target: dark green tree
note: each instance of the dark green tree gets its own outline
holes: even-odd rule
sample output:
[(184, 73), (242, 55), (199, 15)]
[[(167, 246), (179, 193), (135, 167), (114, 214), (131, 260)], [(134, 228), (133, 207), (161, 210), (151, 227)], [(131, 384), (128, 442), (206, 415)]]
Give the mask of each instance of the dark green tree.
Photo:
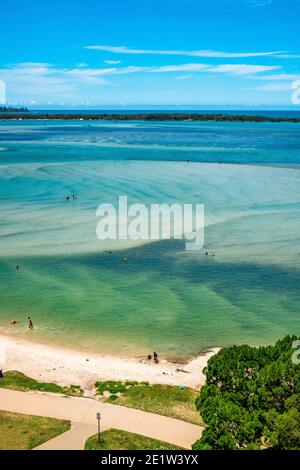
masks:
[(255, 348), (245, 345), (222, 349), (219, 353), (211, 358), (205, 371), (206, 377), (206, 385), (202, 388), (196, 401), (196, 405), (206, 425), (201, 438), (194, 444), (193, 449), (216, 449), (220, 450), (272, 448), (277, 449), (300, 449), (300, 366), (292, 362), (292, 355), (294, 351), (292, 345), (296, 337), (287, 336), (272, 346)]

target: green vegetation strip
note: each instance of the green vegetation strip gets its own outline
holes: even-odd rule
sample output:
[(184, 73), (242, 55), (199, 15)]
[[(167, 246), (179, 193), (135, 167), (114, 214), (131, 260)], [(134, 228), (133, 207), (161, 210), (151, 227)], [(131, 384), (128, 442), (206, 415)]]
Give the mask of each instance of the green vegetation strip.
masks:
[(26, 415), (1, 411), (0, 412), (0, 450), (30, 450), (55, 437), (69, 430), (71, 425), (69, 421), (50, 418)]
[(198, 394), (194, 390), (187, 388), (165, 385), (150, 385), (146, 382), (139, 383), (130, 381), (124, 382), (106, 381), (108, 382), (96, 382), (97, 395), (104, 396), (105, 401), (119, 405), (138, 409), (178, 419), (196, 424), (201, 425), (202, 421), (195, 405), (195, 400)]
[(179, 447), (162, 441), (157, 440), (133, 433), (123, 431), (115, 429), (110, 429), (101, 433), (100, 438), (100, 446), (98, 443), (98, 434), (94, 435), (87, 440), (85, 444), (85, 450), (183, 450)]
[(3, 378), (0, 378), (0, 388), (4, 388), (16, 390), (21, 391), (41, 391), (55, 393), (59, 393), (74, 396), (83, 396), (83, 391), (80, 386), (76, 385), (72, 385), (65, 387), (59, 385), (54, 383), (46, 383), (37, 381), (17, 371), (9, 371), (5, 373)]
[[(4, 112), (0, 114), (0, 120), (16, 119), (31, 120), (36, 120), (40, 119), (45, 120), (75, 120), (118, 121), (194, 121), (233, 122), (283, 122), (298, 123), (300, 122), (300, 118), (284, 117), (274, 117), (258, 115), (241, 115), (214, 113), (209, 114), (191, 113), (150, 113), (128, 114), (82, 114), (78, 113), (73, 114), (61, 113), (54, 114), (44, 113), (38, 113), (32, 114), (25, 109), (25, 111)], [(25, 112), (20, 116), (19, 112)]]

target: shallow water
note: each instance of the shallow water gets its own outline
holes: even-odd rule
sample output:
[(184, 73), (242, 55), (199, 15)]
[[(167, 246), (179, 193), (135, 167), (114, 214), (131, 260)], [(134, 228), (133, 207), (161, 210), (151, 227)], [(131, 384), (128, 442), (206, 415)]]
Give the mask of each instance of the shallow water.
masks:
[[(299, 263), (300, 257), (300, 169), (300, 152), (299, 125), (292, 124), (180, 123), (92, 123), (27, 122), (1, 123), (0, 134), (0, 312), (0, 326), (6, 331), (22, 334), (40, 340), (118, 354), (144, 354), (155, 350), (171, 358), (184, 358), (212, 345), (222, 346), (237, 343), (266, 344), (287, 333), (300, 333)], [(158, 203), (167, 202), (204, 203), (206, 220), (205, 249), (216, 252), (216, 257), (208, 258), (201, 252), (185, 252), (183, 241), (165, 241), (141, 245), (136, 242), (100, 242), (96, 237), (96, 207), (103, 202), (117, 203), (119, 194), (128, 196), (129, 202)], [(26, 318), (29, 313), (33, 316), (35, 327), (33, 333), (26, 330)], [(78, 194), (78, 200), (66, 202), (66, 194)], [(11, 328), (10, 321), (14, 318), (21, 323)]]

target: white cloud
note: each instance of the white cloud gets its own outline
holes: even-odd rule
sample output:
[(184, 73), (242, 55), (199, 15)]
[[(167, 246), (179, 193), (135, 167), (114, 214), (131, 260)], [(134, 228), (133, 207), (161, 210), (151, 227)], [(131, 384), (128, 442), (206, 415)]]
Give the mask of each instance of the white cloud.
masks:
[(79, 76), (85, 79), (91, 79), (89, 78), (105, 75), (119, 75), (137, 73), (167, 73), (190, 72), (204, 72), (222, 74), (220, 73), (235, 75), (248, 75), (271, 71), (277, 69), (281, 69), (281, 66), (270, 66), (246, 64), (222, 64), (217, 66), (213, 66), (209, 64), (201, 63), (189, 63), (183, 64), (174, 65), (174, 64), (159, 66), (133, 66), (121, 67), (99, 68), (70, 69), (64, 72), (67, 75)]
[(87, 67), (88, 65), (88, 64), (84, 62), (79, 62), (81, 63), (77, 63), (76, 66), (76, 67), (80, 68), (83, 67)]
[(103, 51), (121, 54), (139, 54), (143, 55), (147, 54), (156, 55), (172, 55), (191, 56), (196, 57), (219, 58), (231, 58), (254, 57), (267, 56), (286, 53), (286, 51), (258, 52), (229, 52), (209, 50), (197, 50), (193, 51), (177, 50), (162, 50), (140, 49), (132, 49), (125, 46), (94, 45), (85, 46), (86, 49)]
[(109, 65), (116, 65), (121, 63), (121, 61), (119, 60), (104, 60), (104, 64), (105, 63)]
[[(7, 99), (15, 99), (29, 102), (33, 100), (38, 101), (42, 101), (55, 100), (59, 97), (64, 97), (64, 100), (71, 102), (80, 98), (81, 94), (95, 93), (95, 89), (99, 86), (108, 84), (104, 77), (90, 76), (84, 72), (88, 69), (81, 68), (77, 68), (78, 74), (74, 73), (67, 69), (62, 68), (58, 68), (50, 64), (42, 63), (27, 62), (12, 65), (6, 68), (0, 69), (0, 78), (6, 83), (7, 91)], [(91, 81), (94, 86), (93, 92), (90, 87)]]
[(290, 83), (271, 83), (261, 86), (252, 88), (248, 88), (248, 89), (255, 90), (268, 91), (272, 92), (277, 91), (287, 91), (287, 90), (291, 91), (292, 88)]
[(278, 55), (277, 56), (277, 57), (285, 59), (298, 59), (300, 58), (300, 54), (280, 54)]
[(255, 7), (262, 7), (267, 6), (272, 4), (272, 0), (245, 0), (250, 6)]
[(31, 68), (31, 67), (35, 69), (42, 68), (48, 68), (53, 66), (53, 64), (45, 62), (23, 62), (16, 64), (12, 64), (12, 66), (15, 65), (21, 68), (28, 69), (26, 68)]
[(209, 64), (191, 63), (186, 64), (175, 65), (153, 66), (133, 66), (121, 67), (99, 68), (89, 68), (79, 69), (77, 68), (65, 70), (64, 73), (68, 76), (73, 76), (80, 77), (85, 80), (100, 76), (107, 75), (120, 75), (138, 73), (160, 73), (183, 72), (197, 72), (210, 69)]
[(94, 80), (96, 78), (103, 75), (108, 75), (114, 73), (116, 69), (114, 68), (75, 68), (73, 69), (65, 69), (63, 72), (65, 76), (70, 76), (79, 78), (83, 80), (92, 79)]
[(255, 77), (248, 77), (251, 78), (262, 80), (272, 80), (292, 81), (300, 79), (300, 74), (294, 74), (280, 73), (282, 74), (277, 74), (267, 75)]
[(181, 75), (174, 77), (176, 80), (184, 80), (192, 78), (194, 75), (190, 74), (188, 75)]
[[(26, 99), (28, 103), (31, 100), (47, 102), (51, 100), (57, 101), (63, 98), (64, 102), (72, 102), (81, 100), (92, 101), (101, 95), (101, 86), (110, 85), (114, 83), (109, 81), (110, 77), (121, 75), (141, 73), (164, 74), (182, 74), (174, 77), (179, 80), (187, 79), (192, 77), (191, 73), (220, 74), (239, 76), (246, 78), (257, 78), (256, 74), (282, 68), (278, 66), (269, 66), (245, 64), (223, 64), (216, 66), (203, 63), (189, 63), (176, 65), (148, 66), (109, 67), (97, 68), (91, 68), (78, 64), (73, 68), (64, 68), (45, 63), (24, 62), (0, 69), (0, 79), (6, 82), (8, 98), (19, 100)], [(272, 75), (260, 77), (272, 80)], [(287, 76), (281, 73), (280, 77)]]
[(190, 63), (191, 64), (173, 65), (168, 65), (151, 68), (149, 68), (149, 72), (161, 73), (166, 72), (196, 72), (204, 70), (209, 68), (208, 64), (204, 64)]
[(259, 73), (266, 72), (278, 69), (281, 69), (281, 66), (265, 66), (261, 65), (243, 64), (223, 64), (216, 66), (212, 67), (209, 71), (216, 73), (228, 73), (236, 75), (244, 75), (255, 74)]

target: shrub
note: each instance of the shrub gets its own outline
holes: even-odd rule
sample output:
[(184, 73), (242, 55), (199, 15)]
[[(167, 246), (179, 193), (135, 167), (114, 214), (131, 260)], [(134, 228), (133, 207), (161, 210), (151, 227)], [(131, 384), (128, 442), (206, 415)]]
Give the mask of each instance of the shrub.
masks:
[(100, 395), (103, 395), (106, 391), (110, 393), (110, 394), (123, 393), (126, 391), (126, 387), (123, 382), (111, 381), (105, 381), (103, 382), (99, 381), (95, 383), (96, 389), (96, 393)]

